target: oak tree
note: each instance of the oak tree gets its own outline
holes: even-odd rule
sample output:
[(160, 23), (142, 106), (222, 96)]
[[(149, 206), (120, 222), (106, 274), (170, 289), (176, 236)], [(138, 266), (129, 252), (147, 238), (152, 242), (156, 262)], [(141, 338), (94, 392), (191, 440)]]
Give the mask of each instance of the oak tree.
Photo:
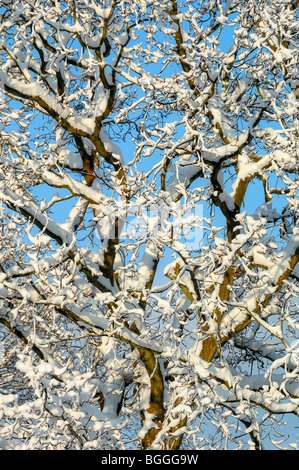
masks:
[(191, 449), (264, 448), (287, 436), (285, 417), (298, 417), (298, 330), (299, 228), (298, 224), (299, 72), (299, 0), (60, 0), (0, 0), (0, 357), (0, 447), (15, 449)]

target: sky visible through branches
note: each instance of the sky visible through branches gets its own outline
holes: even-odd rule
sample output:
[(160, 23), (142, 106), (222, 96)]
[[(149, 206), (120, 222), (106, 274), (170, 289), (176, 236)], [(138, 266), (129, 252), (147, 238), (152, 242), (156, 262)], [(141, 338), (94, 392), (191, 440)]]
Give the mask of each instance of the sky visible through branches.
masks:
[(299, 80), (299, 37), (298, 0), (186, 0), (90, 0), (0, 0), (0, 79), (2, 94), (0, 105), (0, 351), (0, 447), (90, 449), (266, 448), (275, 445), (296, 447), (299, 389), (298, 341), (299, 241), (298, 210)]

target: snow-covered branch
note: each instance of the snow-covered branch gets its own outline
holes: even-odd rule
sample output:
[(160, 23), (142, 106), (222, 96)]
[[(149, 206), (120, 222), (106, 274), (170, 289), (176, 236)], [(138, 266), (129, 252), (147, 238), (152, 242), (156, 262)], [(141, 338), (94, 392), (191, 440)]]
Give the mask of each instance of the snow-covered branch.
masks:
[[(79, 0), (54, 1), (2, 0), (0, 4), (0, 427), (0, 447), (15, 449), (175, 449), (266, 448), (274, 440), (281, 417), (298, 416), (298, 296), (299, 292), (298, 177), (298, 114), (299, 84), (298, 1), (236, 0), (161, 0)], [(291, 436), (287, 443), (296, 448), (295, 424)]]

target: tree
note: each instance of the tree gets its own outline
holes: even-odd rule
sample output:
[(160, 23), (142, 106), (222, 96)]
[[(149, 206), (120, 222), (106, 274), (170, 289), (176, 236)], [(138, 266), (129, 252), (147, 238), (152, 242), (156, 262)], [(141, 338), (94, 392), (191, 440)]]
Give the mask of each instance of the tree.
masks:
[(0, 334), (2, 363), (0, 369), (0, 447), (23, 449), (153, 449), (264, 448), (267, 439), (273, 441), (286, 416), (298, 416), (298, 290), (299, 286), (298, 171), (299, 33), (298, 0), (188, 0), (182, 3), (177, 0), (0, 0), (0, 80), (2, 86), (0, 160), (0, 272)]

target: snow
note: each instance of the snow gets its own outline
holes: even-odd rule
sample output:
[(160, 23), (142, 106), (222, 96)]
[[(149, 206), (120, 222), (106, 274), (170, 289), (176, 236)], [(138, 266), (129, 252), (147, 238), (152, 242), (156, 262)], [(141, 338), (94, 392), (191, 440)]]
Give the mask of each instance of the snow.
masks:
[(83, 163), (81, 158), (78, 154), (71, 151), (72, 150), (67, 149), (66, 151), (61, 152), (63, 157), (64, 157), (64, 161), (65, 165), (66, 165), (73, 169), (83, 169)]
[(154, 264), (157, 258), (157, 248), (154, 243), (150, 243), (146, 246), (142, 260), (138, 263), (139, 265), (138, 272), (136, 281), (131, 281), (132, 290), (141, 291), (146, 288), (147, 283), (150, 281)]
[(120, 147), (113, 142), (109, 137), (104, 127), (102, 127), (100, 131), (100, 138), (103, 143), (104, 146), (106, 151), (112, 154), (114, 158), (120, 162), (120, 164), (124, 164), (124, 159)]
[[(279, 8), (269, 1), (264, 9), (257, 1), (251, 10), (236, 0), (205, 2), (201, 12), (192, 0), (175, 12), (167, 9), (167, 2), (116, 2), (112, 0), (76, 2), (76, 11), (68, 11), (63, 2), (41, 2), (34, 16), (27, 2), (3, 2), (0, 47), (0, 79), (4, 92), (0, 106), (0, 339), (3, 353), (0, 368), (0, 448), (117, 449), (138, 447), (142, 439), (153, 437), (152, 447), (163, 448), (182, 432), (185, 446), (254, 446), (276, 421), (267, 418), (275, 413), (298, 414), (298, 291), (299, 254), (297, 161), (298, 157), (298, 77), (298, 50), (293, 38), (298, 25), (295, 13), (285, 1)], [(201, 237), (193, 243), (178, 234), (177, 227), (192, 230), (203, 222)], [(121, 238), (111, 238), (116, 214), (131, 228)], [(94, 181), (84, 177), (82, 155), (94, 160)], [(13, 351), (17, 375), (11, 376), (10, 355)], [(204, 217), (191, 214), (197, 203), (203, 208)], [(160, 400), (152, 401), (156, 391), (161, 391)], [(235, 229), (228, 239), (228, 229), (236, 223)], [(158, 415), (150, 413), (154, 403)], [(207, 430), (204, 416), (210, 416)], [(246, 192), (248, 181), (253, 193)]]
[(258, 219), (262, 217), (266, 218), (268, 222), (272, 222), (280, 218), (280, 214), (277, 212), (275, 208), (272, 208), (272, 201), (268, 201), (259, 205), (252, 216), (253, 217)]
[(181, 194), (185, 187), (188, 187), (193, 177), (201, 172), (201, 166), (193, 165), (183, 167), (181, 166), (177, 168), (176, 174), (171, 177), (166, 186), (165, 192), (170, 196), (173, 201), (176, 201)]
[(46, 92), (44, 88), (35, 82), (29, 83), (23, 83), (20, 81), (12, 78), (6, 73), (0, 70), (0, 80), (6, 89), (13, 89), (18, 93), (27, 98), (36, 101), (47, 110), (50, 109), (57, 118), (67, 121), (69, 126), (75, 130), (75, 132), (81, 133), (84, 135), (91, 135), (93, 134), (95, 123), (93, 118), (84, 118), (80, 115), (70, 115), (70, 110), (62, 105), (54, 98)]
[(230, 211), (234, 211), (235, 207), (234, 201), (232, 196), (225, 191), (227, 190), (223, 190), (223, 192), (219, 194), (219, 200), (223, 203), (225, 203), (227, 207)]
[(223, 15), (218, 15), (220, 16), (216, 17), (216, 21), (221, 24), (225, 24), (225, 23), (228, 19), (228, 17), (227, 17), (222, 14)]

